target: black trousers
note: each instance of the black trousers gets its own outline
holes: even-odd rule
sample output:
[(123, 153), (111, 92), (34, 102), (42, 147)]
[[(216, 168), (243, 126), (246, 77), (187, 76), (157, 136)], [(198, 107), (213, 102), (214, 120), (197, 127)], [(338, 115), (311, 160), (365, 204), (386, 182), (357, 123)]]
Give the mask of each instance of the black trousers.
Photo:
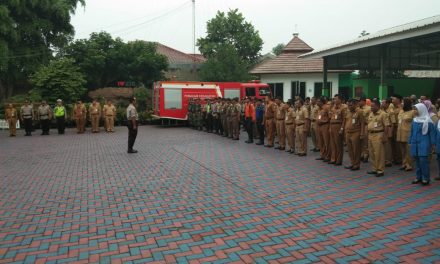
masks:
[(264, 143), (265, 131), (265, 127), (263, 123), (262, 125), (263, 120), (262, 119), (258, 120), (257, 118), (257, 130), (259, 135), (259, 139), (261, 143)]
[(65, 117), (63, 116), (61, 117), (56, 117), (57, 124), (58, 134), (64, 134), (65, 128)]
[(128, 131), (128, 150), (133, 150), (133, 148), (137, 135), (138, 130), (136, 125), (136, 130), (133, 126), (133, 124), (131, 120), (128, 120), (128, 125), (127, 123)]
[(248, 139), (249, 141), (253, 141), (253, 123), (252, 118), (246, 118), (245, 120), (246, 130), (248, 135)]
[(43, 119), (45, 120), (40, 120), (41, 127), (43, 134), (48, 134), (50, 129), (50, 120), (48, 119)]
[(208, 113), (206, 119), (206, 128), (208, 132), (212, 132), (213, 128), (213, 117), (211, 113)]
[(27, 135), (30, 134), (31, 134), (32, 130), (32, 118), (27, 118), (23, 119), (25, 131)]

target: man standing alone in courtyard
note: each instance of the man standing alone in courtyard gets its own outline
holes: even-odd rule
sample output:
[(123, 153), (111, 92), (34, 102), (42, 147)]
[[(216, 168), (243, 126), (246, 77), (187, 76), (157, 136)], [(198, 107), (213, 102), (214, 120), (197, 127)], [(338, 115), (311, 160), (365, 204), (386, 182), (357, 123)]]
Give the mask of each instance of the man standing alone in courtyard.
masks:
[(134, 97), (130, 99), (130, 103), (128, 107), (127, 108), (127, 116), (128, 136), (128, 148), (127, 153), (131, 154), (132, 153), (137, 153), (137, 150), (134, 150), (133, 147), (134, 144), (136, 139), (138, 130), (137, 125), (137, 120), (138, 116), (137, 111), (135, 106), (136, 102), (136, 97), (135, 99)]

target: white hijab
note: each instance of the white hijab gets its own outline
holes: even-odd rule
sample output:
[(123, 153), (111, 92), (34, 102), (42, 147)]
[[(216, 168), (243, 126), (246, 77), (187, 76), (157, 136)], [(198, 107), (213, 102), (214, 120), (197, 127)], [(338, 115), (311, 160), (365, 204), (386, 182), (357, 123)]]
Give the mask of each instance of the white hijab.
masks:
[(414, 122), (421, 123), (423, 124), (422, 129), (422, 134), (425, 135), (428, 133), (429, 127), (429, 123), (433, 123), (433, 122), (428, 112), (428, 110), (424, 103), (419, 103), (414, 106), (417, 108), (418, 114), (413, 120)]

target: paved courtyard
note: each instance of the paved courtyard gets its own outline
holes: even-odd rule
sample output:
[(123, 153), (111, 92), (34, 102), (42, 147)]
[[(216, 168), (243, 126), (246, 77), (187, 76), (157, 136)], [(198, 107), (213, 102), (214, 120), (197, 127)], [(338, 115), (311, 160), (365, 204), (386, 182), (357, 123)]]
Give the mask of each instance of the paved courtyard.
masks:
[(397, 167), (387, 168), (385, 177), (366, 176), (367, 165), (363, 165), (362, 170), (353, 172), (317, 161), (315, 153), (303, 158), (278, 151), (244, 143), (244, 135), (239, 142), (185, 128), (166, 128), (146, 126), (140, 128), (135, 147), (140, 153), (131, 155), (126, 154), (127, 129), (120, 126), (114, 134), (91, 134), (77, 135), (74, 130), (68, 130), (66, 135), (39, 136), (39, 130), (31, 137), (24, 137), (22, 130), (16, 138), (9, 138), (6, 130), (0, 133), (0, 263), (62, 263), (66, 262), (87, 263), (149, 263), (310, 263), (314, 262), (337, 263), (394, 263), (401, 262), (440, 263), (440, 182), (434, 182), (428, 187), (410, 185), (414, 172), (400, 172)]

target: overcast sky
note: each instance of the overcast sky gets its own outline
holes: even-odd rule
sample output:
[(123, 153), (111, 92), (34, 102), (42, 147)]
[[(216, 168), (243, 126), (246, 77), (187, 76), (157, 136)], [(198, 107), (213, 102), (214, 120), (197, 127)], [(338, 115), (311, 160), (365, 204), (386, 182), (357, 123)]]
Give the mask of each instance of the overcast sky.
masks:
[[(295, 30), (295, 24), (301, 39), (316, 49), (322, 48), (357, 37), (362, 30), (372, 33), (380, 30), (440, 14), (440, 0), (420, 0), (414, 1), (388, 0), (238, 0), (196, 0), (196, 38), (204, 36), (206, 32), (206, 22), (215, 16), (217, 11), (226, 11), (238, 8), (245, 18), (255, 26), (264, 42), (262, 53), (270, 52), (273, 47), (279, 43), (286, 43), (290, 41)], [(187, 53), (192, 52), (192, 5), (191, 0), (86, 0), (85, 8), (79, 6), (72, 20), (76, 33), (76, 38), (88, 38), (90, 33), (98, 31), (106, 31), (127, 41), (137, 39), (151, 41), (156, 41)]]

